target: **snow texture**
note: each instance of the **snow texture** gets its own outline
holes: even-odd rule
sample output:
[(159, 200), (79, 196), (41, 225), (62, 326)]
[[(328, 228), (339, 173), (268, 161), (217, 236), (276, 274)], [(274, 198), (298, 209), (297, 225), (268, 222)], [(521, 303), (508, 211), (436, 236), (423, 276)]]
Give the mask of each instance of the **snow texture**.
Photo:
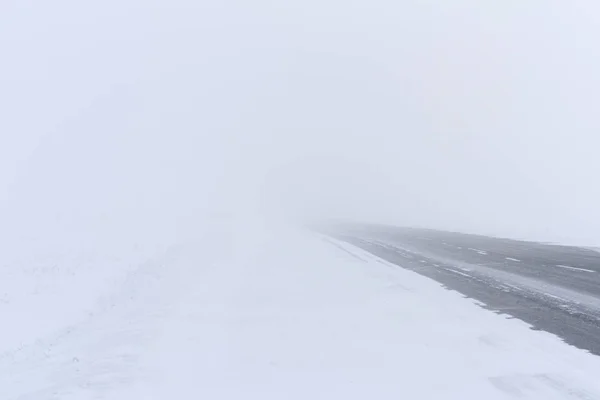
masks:
[[(422, 276), (387, 263), (355, 247), (307, 232), (265, 230), (235, 237), (220, 245), (203, 241), (174, 247), (149, 260), (127, 268), (115, 261), (110, 269), (93, 264), (76, 272), (70, 281), (68, 271), (50, 278), (43, 270), (30, 270), (12, 284), (44, 287), (37, 295), (29, 289), (2, 306), (3, 329), (0, 335), (0, 398), (4, 400), (171, 399), (492, 399), (600, 399), (600, 359), (567, 345), (551, 334), (531, 330), (525, 323), (492, 312)], [(43, 301), (29, 307), (25, 297), (51, 299), (59, 292), (62, 300), (37, 308)], [(13, 339), (21, 334), (23, 339), (18, 345)], [(89, 307), (93, 295), (98, 301)], [(19, 316), (26, 309), (27, 317)]]

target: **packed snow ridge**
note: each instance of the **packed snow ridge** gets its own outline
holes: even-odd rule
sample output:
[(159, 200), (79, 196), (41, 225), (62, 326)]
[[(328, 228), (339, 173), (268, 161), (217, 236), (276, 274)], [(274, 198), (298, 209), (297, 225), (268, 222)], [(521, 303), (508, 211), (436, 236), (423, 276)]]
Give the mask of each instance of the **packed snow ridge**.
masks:
[(204, 240), (183, 244), (153, 255), (138, 256), (136, 263), (117, 258), (98, 260), (78, 269), (76, 262), (63, 269), (59, 261), (49, 269), (2, 269), (0, 287), (6, 298), (0, 305), (3, 326), (0, 335), (0, 398), (4, 400), (78, 399), (278, 399), (600, 399), (600, 358), (562, 343), (556, 336), (530, 329), (525, 323), (494, 313), (431, 280), (388, 263), (360, 249), (317, 234), (302, 231), (260, 229), (217, 243)]

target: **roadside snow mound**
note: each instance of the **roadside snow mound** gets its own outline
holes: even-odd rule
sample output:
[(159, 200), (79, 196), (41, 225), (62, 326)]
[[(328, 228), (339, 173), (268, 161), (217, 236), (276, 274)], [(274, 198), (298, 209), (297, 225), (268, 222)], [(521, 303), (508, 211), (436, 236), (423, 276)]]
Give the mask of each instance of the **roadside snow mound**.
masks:
[[(526, 324), (491, 312), (428, 279), (385, 262), (357, 248), (309, 233), (282, 230), (270, 234), (267, 230), (233, 238), (227, 245), (217, 246), (200, 242), (179, 246), (129, 271), (125, 280), (113, 280), (112, 297), (88, 317), (58, 334), (44, 337), (0, 359), (0, 398), (8, 400), (157, 399), (436, 399), (600, 399), (599, 359), (565, 344), (552, 335), (530, 330)], [(15, 316), (21, 306), (15, 301)], [(90, 278), (78, 282), (95, 282)]]
[(80, 243), (55, 243), (42, 246), (34, 242), (21, 243), (19, 247), (12, 247), (5, 242), (5, 248), (0, 256), (0, 320), (2, 324), (0, 331), (0, 357), (7, 357), (35, 343), (85, 320), (104, 306), (101, 302), (109, 303), (113, 291), (118, 288), (146, 261), (162, 251), (158, 247), (148, 248), (137, 246), (103, 249), (91, 248)]

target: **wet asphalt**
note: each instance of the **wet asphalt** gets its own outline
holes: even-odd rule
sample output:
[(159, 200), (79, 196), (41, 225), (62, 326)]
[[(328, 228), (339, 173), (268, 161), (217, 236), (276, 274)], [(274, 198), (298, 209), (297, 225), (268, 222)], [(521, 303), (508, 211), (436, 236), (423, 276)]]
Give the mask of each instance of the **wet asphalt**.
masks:
[(584, 248), (554, 245), (422, 229), (414, 229), (385, 226), (347, 226), (329, 230), (328, 234), (357, 246), (401, 267), (417, 272), (484, 304), (483, 307), (527, 322), (533, 329), (547, 331), (560, 337), (567, 343), (600, 356), (600, 252)]

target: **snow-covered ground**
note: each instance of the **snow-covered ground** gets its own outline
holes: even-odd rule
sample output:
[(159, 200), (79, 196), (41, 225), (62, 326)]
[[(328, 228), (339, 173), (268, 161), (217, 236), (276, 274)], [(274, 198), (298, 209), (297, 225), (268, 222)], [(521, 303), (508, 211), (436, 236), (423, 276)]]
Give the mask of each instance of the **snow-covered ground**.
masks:
[(426, 278), (387, 263), (355, 247), (307, 232), (258, 230), (235, 236), (232, 243), (218, 245), (204, 240), (173, 247), (146, 260), (142, 256), (89, 261), (84, 268), (36, 267), (1, 270), (2, 290), (13, 290), (0, 305), (2, 328), (0, 335), (0, 400), (171, 399), (405, 399), (600, 399), (600, 358), (566, 345), (551, 334), (530, 330), (526, 323), (493, 313)]

